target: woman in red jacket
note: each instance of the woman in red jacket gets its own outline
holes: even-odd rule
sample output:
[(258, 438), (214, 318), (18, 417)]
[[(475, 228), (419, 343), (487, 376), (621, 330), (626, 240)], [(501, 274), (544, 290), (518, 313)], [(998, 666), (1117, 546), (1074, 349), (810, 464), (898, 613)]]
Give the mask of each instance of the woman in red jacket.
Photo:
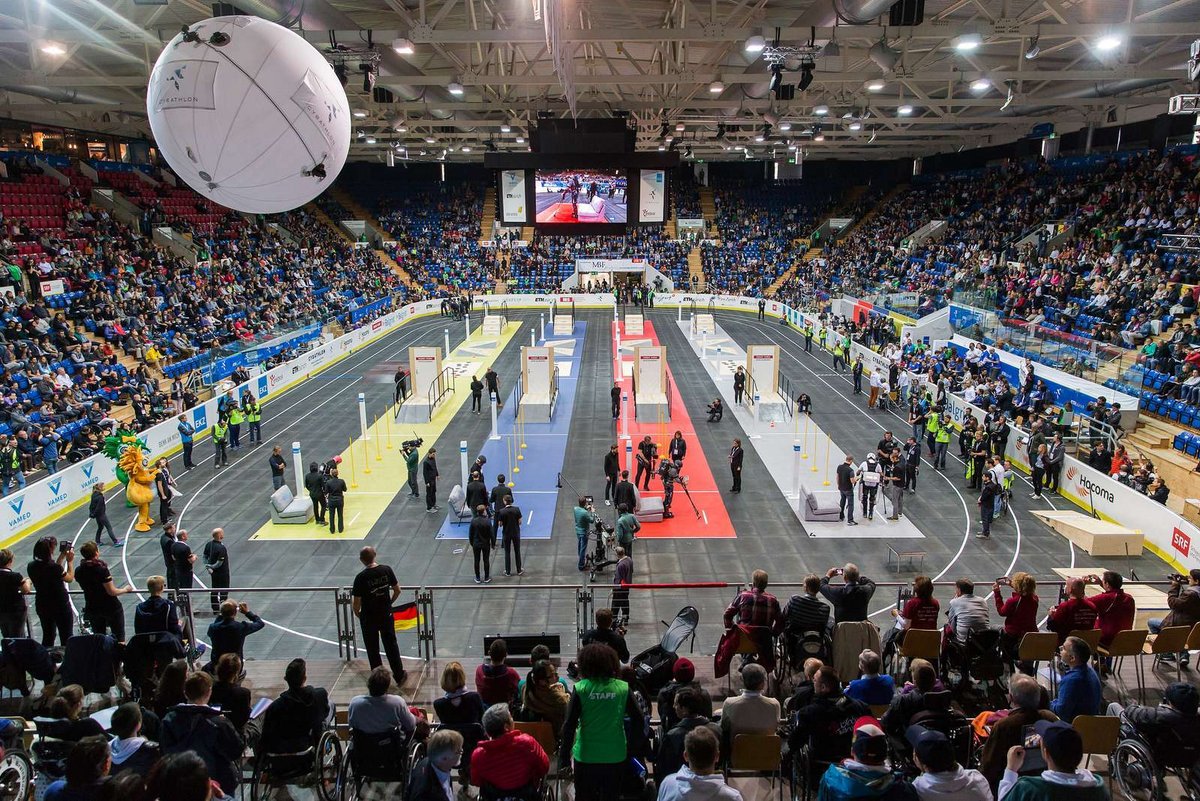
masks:
[[(1021, 639), (1026, 633), (1038, 631), (1038, 608), (1039, 600), (1036, 594), (1036, 582), (1034, 577), (1024, 572), (1016, 572), (1006, 583), (1010, 585), (1013, 591), (1008, 600), (1002, 601), (1000, 579), (993, 584), (992, 591), (998, 613), (1004, 619), (1002, 642), (1009, 658), (1015, 660)], [(1032, 665), (1022, 664), (1021, 668), (1024, 672), (1032, 673)]]

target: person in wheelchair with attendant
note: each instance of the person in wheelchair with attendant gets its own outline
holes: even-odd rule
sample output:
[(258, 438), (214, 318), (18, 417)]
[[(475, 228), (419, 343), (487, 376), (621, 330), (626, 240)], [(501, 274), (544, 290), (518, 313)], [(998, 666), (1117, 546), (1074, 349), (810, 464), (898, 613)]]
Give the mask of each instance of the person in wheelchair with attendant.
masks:
[(1163, 799), (1167, 798), (1165, 780), (1168, 773), (1177, 776), (1183, 784), (1186, 798), (1200, 800), (1200, 690), (1188, 683), (1177, 682), (1169, 685), (1164, 692), (1163, 703), (1154, 707), (1135, 704), (1124, 707), (1115, 701), (1108, 706), (1108, 714), (1121, 717), (1121, 738), (1110, 758), (1110, 769), (1121, 791), (1130, 799)]
[(266, 797), (260, 790), (261, 785), (276, 786), (280, 783), (303, 782), (310, 777), (317, 782), (323, 798), (331, 801), (336, 792), (336, 783), (342, 754), (340, 742), (333, 727), (335, 712), (325, 689), (307, 685), (307, 666), (305, 660), (297, 658), (290, 661), (285, 670), (285, 678), (288, 688), (270, 704), (264, 715), (261, 735), (256, 746), (253, 793), (256, 798)]

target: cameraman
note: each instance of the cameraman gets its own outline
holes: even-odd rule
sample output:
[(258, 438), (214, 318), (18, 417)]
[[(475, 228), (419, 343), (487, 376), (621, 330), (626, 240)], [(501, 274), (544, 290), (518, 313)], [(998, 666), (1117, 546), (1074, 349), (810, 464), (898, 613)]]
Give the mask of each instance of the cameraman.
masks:
[[(1157, 634), (1164, 628), (1179, 626), (1193, 627), (1200, 619), (1200, 569), (1192, 569), (1186, 576), (1178, 575), (1170, 576), (1171, 585), (1167, 595), (1167, 601), (1170, 611), (1164, 619), (1154, 618), (1148, 621), (1148, 628), (1153, 634)], [(1178, 655), (1164, 654), (1159, 657), (1167, 662), (1179, 658), (1181, 666), (1188, 666), (1189, 652), (1185, 650)]]
[(420, 498), (417, 482), (417, 472), (420, 465), (420, 459), (418, 449), (422, 441), (418, 439), (405, 441), (402, 445), (402, 455), (404, 456), (407, 473), (407, 484), (410, 491), (411, 497)]
[[(877, 587), (872, 580), (860, 576), (859, 569), (854, 563), (847, 563), (844, 567), (830, 569), (820, 583), (820, 593), (833, 605), (835, 624), (843, 622), (859, 622), (867, 620), (867, 607)], [(831, 585), (831, 579), (836, 576), (842, 576), (843, 582), (841, 586)]]
[(650, 435), (646, 435), (637, 447), (638, 453), (636, 458), (637, 468), (634, 485), (641, 486), (643, 490), (648, 491), (651, 478), (654, 474), (657, 460), (657, 445), (653, 443)]
[(720, 398), (716, 398), (707, 408), (708, 417), (707, 422), (720, 422), (723, 416), (723, 404)]
[(592, 504), (584, 497), (580, 497), (573, 511), (574, 522), (578, 548), (578, 570), (583, 571), (586, 567), (585, 563), (589, 530), (600, 520), (594, 511)]

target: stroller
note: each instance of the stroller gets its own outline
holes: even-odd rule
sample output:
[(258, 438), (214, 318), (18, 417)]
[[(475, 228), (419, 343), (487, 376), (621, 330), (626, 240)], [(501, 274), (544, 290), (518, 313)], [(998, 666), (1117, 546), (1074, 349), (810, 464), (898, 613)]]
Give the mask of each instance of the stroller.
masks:
[(685, 641), (689, 641), (689, 653), (693, 650), (699, 619), (698, 609), (689, 605), (680, 610), (672, 622), (660, 621), (667, 627), (658, 644), (636, 655), (630, 663), (635, 670), (641, 683), (650, 697), (656, 697), (658, 693), (671, 679), (674, 665), (678, 657), (678, 651)]

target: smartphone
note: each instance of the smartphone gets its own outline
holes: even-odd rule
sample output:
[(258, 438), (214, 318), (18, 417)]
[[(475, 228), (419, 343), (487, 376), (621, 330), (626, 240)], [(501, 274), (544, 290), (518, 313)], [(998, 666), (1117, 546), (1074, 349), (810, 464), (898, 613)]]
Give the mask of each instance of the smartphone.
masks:
[(1037, 775), (1048, 768), (1041, 751), (1041, 737), (1036, 731), (1033, 725), (1023, 726), (1022, 743), (1025, 750), (1025, 757), (1019, 775)]

